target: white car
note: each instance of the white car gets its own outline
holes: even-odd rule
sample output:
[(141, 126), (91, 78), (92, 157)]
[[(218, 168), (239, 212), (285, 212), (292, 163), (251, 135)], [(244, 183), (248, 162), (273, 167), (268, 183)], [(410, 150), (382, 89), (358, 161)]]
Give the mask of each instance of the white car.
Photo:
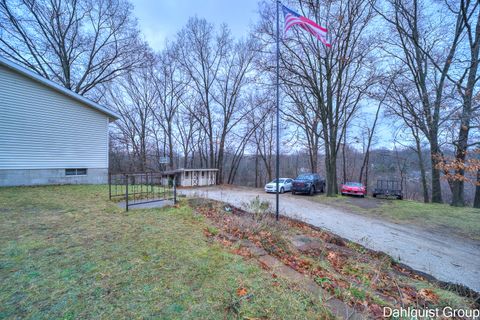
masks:
[[(280, 193), (282, 193), (293, 190), (292, 189), (292, 185), (293, 179), (287, 178), (280, 178), (279, 181), (279, 189)], [(265, 185), (265, 192), (271, 192), (275, 193), (276, 191), (276, 179), (273, 180)]]

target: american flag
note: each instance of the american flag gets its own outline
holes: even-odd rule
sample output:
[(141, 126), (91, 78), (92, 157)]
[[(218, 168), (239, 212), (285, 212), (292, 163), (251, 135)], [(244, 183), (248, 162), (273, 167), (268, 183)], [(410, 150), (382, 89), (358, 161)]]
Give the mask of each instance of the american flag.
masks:
[(284, 35), (293, 25), (298, 25), (302, 28), (310, 33), (323, 43), (328, 47), (331, 47), (331, 45), (326, 38), (328, 30), (320, 26), (313, 21), (305, 17), (300, 15), (292, 10), (282, 5), (283, 12), (285, 21), (284, 30)]

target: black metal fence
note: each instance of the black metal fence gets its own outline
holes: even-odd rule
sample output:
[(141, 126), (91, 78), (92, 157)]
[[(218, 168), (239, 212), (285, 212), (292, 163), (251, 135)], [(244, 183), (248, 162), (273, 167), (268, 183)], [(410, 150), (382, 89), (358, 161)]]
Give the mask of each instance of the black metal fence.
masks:
[(127, 212), (131, 206), (133, 206), (148, 203), (172, 200), (175, 205), (176, 201), (176, 184), (175, 177), (159, 172), (150, 172), (146, 173), (131, 173), (109, 174), (109, 199), (116, 201), (125, 201), (125, 206)]

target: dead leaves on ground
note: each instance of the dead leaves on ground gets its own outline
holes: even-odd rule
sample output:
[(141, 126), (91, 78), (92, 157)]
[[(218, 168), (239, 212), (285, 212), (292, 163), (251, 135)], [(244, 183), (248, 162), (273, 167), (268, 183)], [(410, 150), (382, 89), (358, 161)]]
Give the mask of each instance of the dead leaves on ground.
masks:
[(252, 256), (249, 250), (246, 248), (242, 246), (239, 246), (241, 247), (231, 249), (230, 252), (237, 255), (248, 258), (251, 258)]
[(327, 255), (327, 259), (333, 267), (334, 266), (337, 270), (337, 268), (341, 268), (345, 263), (346, 259), (337, 253), (333, 251), (329, 251)]
[[(257, 246), (262, 248), (288, 266), (300, 273), (311, 276), (320, 287), (362, 311), (367, 311), (374, 318), (380, 319), (383, 314), (382, 306), (436, 306), (439, 302), (439, 297), (433, 290), (426, 288), (418, 290), (410, 284), (396, 282), (402, 277), (416, 281), (426, 281), (423, 277), (399, 265), (392, 265), (389, 257), (383, 254), (371, 251), (358, 245), (349, 243), (337, 236), (294, 220), (282, 218), (282, 226), (289, 230), (318, 239), (323, 243), (318, 250), (305, 250), (302, 255), (297, 249), (293, 248), (284, 230), (276, 230), (275, 225), (261, 225), (262, 222), (253, 221), (250, 214), (246, 213), (239, 209), (233, 207), (231, 212), (226, 212), (213, 205), (196, 207), (197, 212), (210, 219), (221, 232), (215, 235), (208, 228), (204, 229), (204, 234), (209, 238), (215, 238), (223, 247), (228, 247), (230, 252), (248, 258), (252, 258), (249, 249), (235, 244), (235, 239), (247, 239)], [(248, 296), (248, 291), (243, 287), (236, 289), (236, 295), (240, 298)], [(325, 268), (314, 262), (319, 260), (328, 261), (329, 267)], [(260, 261), (260, 266), (267, 270), (271, 269)], [(275, 281), (273, 285), (277, 286), (280, 282)], [(273, 278), (277, 278), (276, 274), (272, 274)]]
[(418, 293), (418, 296), (422, 298), (424, 301), (434, 303), (438, 303), (439, 299), (439, 297), (435, 292), (434, 294), (433, 290), (424, 288), (425, 289), (420, 289)]

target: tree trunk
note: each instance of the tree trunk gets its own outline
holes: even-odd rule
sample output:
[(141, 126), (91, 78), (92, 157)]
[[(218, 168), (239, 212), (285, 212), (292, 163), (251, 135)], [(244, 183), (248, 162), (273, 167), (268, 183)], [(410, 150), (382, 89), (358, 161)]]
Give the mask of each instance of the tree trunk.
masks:
[[(359, 177), (359, 181), (361, 184), (364, 180), (363, 179), (363, 174), (364, 172), (367, 168), (367, 164), (369, 156), (370, 148), (371, 136), (369, 133), (368, 137), (367, 148), (363, 147), (364, 151), (364, 156), (361, 167), (360, 168)], [(363, 141), (363, 145), (364, 147), (364, 143)]]
[(368, 166), (370, 153), (370, 149), (375, 131), (375, 130), (382, 104), (386, 97), (386, 95), (390, 86), (388, 86), (385, 94), (382, 99), (379, 103), (376, 111), (374, 121), (372, 126), (368, 133), (368, 140), (365, 154), (360, 171), (359, 178), (359, 182), (363, 182), (363, 173), (365, 169), (365, 185), (368, 190)]
[[(470, 90), (468, 86), (463, 98), (463, 107), (456, 151), (455, 160), (463, 164), (465, 161), (467, 153), (470, 122), (472, 115), (472, 97), (473, 83), (471, 85)], [(465, 206), (464, 195), (464, 182), (462, 179), (465, 173), (463, 166), (461, 166), (455, 170), (455, 176), (460, 178), (456, 178), (453, 182), (452, 197), (452, 201), (451, 205), (457, 207), (461, 207)], [(476, 76), (476, 63), (474, 69), (469, 71)]]
[[(474, 88), (476, 80), (478, 66), (479, 44), (478, 41), (472, 51), (474, 51), (472, 64), (469, 72), (470, 72), (466, 91), (463, 97), (463, 109), (462, 111), (459, 135), (456, 153), (456, 160), (463, 164), (465, 161), (468, 145), (468, 141), (470, 125), (470, 121), (472, 116), (472, 92)], [(461, 179), (456, 179), (453, 183), (452, 206), (461, 207), (465, 206), (464, 195), (464, 181)], [(454, 171), (457, 177), (458, 176), (464, 177), (465, 170), (461, 167)], [(480, 36), (480, 20), (477, 26), (477, 35)]]
[(423, 156), (420, 141), (420, 139), (418, 135), (418, 131), (414, 131), (413, 127), (412, 129), (412, 133), (415, 139), (416, 145), (416, 151), (418, 156), (419, 162), (419, 166), (421, 174), (422, 185), (423, 189), (423, 195), (424, 203), (429, 203), (429, 196), (428, 187), (425, 168)]
[(336, 167), (336, 155), (332, 154), (328, 149), (330, 148), (326, 148), (325, 162), (326, 172), (326, 188), (327, 186), (326, 195), (329, 196), (333, 196), (337, 194), (338, 190), (337, 182)]
[(310, 133), (306, 132), (307, 136), (308, 144), (308, 148), (310, 167), (312, 173), (313, 173), (317, 171), (318, 163), (318, 138), (313, 131)]
[(173, 150), (173, 146), (172, 129), (171, 122), (169, 122), (168, 125), (168, 133), (167, 131), (168, 136), (169, 154), (169, 163), (170, 169), (173, 169), (174, 167), (174, 163), (173, 154), (174, 156)]
[[(216, 168), (215, 149), (215, 145), (213, 139), (212, 131), (211, 127), (210, 127), (209, 142), (209, 146), (210, 168)], [(217, 175), (217, 182), (218, 180), (218, 173)]]
[[(346, 149), (346, 130), (345, 128), (342, 149), (342, 159), (343, 177), (343, 182), (344, 184), (347, 182), (347, 178), (346, 161), (346, 153), (345, 155)], [(344, 127), (346, 128), (346, 126)]]
[[(188, 162), (188, 151), (185, 151), (184, 154), (183, 164), (183, 168), (187, 168)], [(193, 153), (192, 151), (192, 158), (194, 154)], [(188, 150), (187, 147), (186, 150)]]
[[(451, 206), (458, 207), (463, 207), (465, 206), (464, 195), (464, 181), (462, 180), (455, 180), (451, 183), (453, 184), (452, 193), (452, 199)], [(457, 169), (459, 170), (455, 170), (455, 174), (463, 176), (464, 174), (464, 170), (462, 169)]]
[[(200, 164), (199, 162), (200, 168), (203, 168), (203, 160), (204, 158), (203, 153), (203, 149), (201, 145), (200, 144), (199, 152), (198, 150), (199, 156)], [(195, 158), (192, 158), (192, 162), (194, 159)]]
[(310, 152), (312, 152), (310, 164), (311, 166), (311, 172), (314, 173), (317, 171), (318, 163), (318, 150), (313, 150)]
[(426, 172), (424, 163), (423, 156), (421, 152), (421, 149), (418, 149), (418, 153), (419, 163), (421, 175), (423, 191), (423, 195), (424, 203), (429, 203), (429, 198), (428, 185), (426, 176)]
[(432, 203), (443, 203), (442, 196), (440, 178), (440, 171), (437, 167), (439, 159), (437, 158), (440, 154), (438, 145), (436, 141), (430, 141), (431, 147), (431, 168), (432, 178), (431, 176), (432, 182)]
[(258, 147), (256, 148), (255, 161), (255, 188), (258, 188), (258, 178), (259, 172), (258, 168), (259, 163), (258, 158)]
[(224, 140), (222, 139), (219, 147), (218, 154), (217, 167), (218, 171), (217, 178), (217, 184), (223, 184), (223, 179), (224, 151)]
[[(467, 153), (469, 132), (472, 115), (472, 96), (477, 83), (477, 76), (479, 64), (478, 60), (480, 51), (480, 16), (477, 11), (475, 31), (471, 34), (471, 29), (467, 28), (469, 37), (470, 59), (470, 65), (468, 69), (468, 76), (466, 85), (462, 95), (463, 100), (462, 113), (460, 119), (461, 120), (460, 124), (458, 140), (456, 146), (456, 154), (455, 158), (458, 163), (464, 164)], [(462, 207), (465, 205), (464, 198), (464, 183), (463, 179), (465, 170), (462, 165), (459, 168), (455, 170), (455, 175), (456, 177), (460, 176), (462, 178), (456, 178), (453, 183), (452, 206)], [(468, 5), (462, 2), (461, 6), (464, 11), (468, 13)], [(469, 21), (463, 21), (467, 24)], [(466, 15), (463, 19), (467, 19)]]
[(367, 151), (366, 161), (365, 164), (366, 164), (365, 169), (365, 185), (367, 192), (369, 189), (369, 184), (368, 177), (369, 177), (368, 173), (369, 169), (369, 151)]
[(477, 175), (476, 188), (474, 202), (473, 207), (476, 208), (480, 208), (480, 169), (477, 170)]
[(266, 152), (260, 152), (260, 156), (262, 159), (265, 166), (266, 174), (266, 175), (268, 178), (268, 183), (270, 180), (271, 182), (273, 178), (272, 161), (272, 154), (270, 150), (270, 152), (267, 156)]

